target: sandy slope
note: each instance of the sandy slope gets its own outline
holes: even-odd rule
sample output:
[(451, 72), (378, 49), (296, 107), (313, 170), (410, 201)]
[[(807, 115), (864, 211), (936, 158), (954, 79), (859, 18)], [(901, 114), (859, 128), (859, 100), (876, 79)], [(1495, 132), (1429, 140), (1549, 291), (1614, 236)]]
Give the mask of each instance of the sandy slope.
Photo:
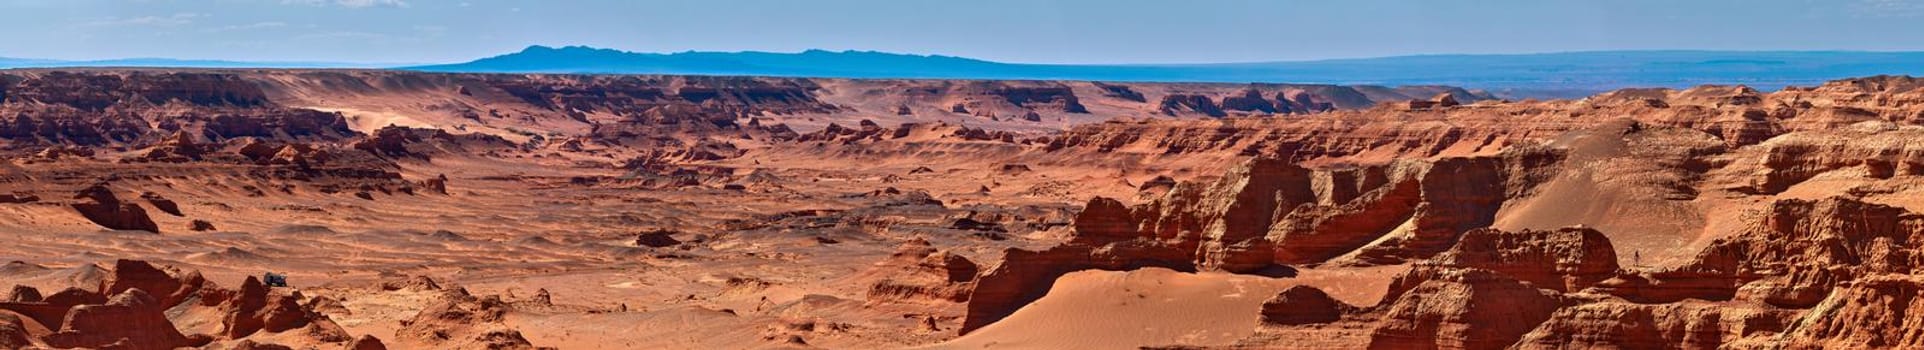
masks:
[(1185, 273), (1159, 268), (1123, 272), (1091, 270), (1072, 273), (1060, 278), (1046, 296), (1001, 321), (950, 341), (923, 348), (928, 349), (1133, 349), (1145, 346), (1177, 345), (1210, 346), (1228, 345), (1252, 334), (1257, 329), (1261, 304), (1291, 285), (1311, 285), (1330, 291), (1335, 298), (1353, 304), (1372, 304), (1381, 298), (1382, 291), (1401, 266), (1360, 269), (1334, 270), (1306, 270), (1292, 279), (1220, 273)]

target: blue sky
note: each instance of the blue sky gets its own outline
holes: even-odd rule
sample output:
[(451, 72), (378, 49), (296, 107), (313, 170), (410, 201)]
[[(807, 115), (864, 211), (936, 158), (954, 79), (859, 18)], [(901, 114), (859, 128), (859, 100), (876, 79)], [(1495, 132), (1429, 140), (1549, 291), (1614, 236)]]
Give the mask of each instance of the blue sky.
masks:
[(538, 0), (0, 0), (0, 57), (70, 59), (149, 57), (267, 61), (314, 61), (412, 63), (456, 62), (519, 50), (528, 45), (586, 45), (644, 52), (843, 49), (953, 55), (1009, 62), (1048, 63), (1212, 63), (1456, 53), (1517, 53), (1635, 49), (1783, 50), (1924, 50), (1924, 0), (1357, 0), (1323, 1), (1192, 0), (1176, 1), (1124, 0), (704, 0), (700, 1)]

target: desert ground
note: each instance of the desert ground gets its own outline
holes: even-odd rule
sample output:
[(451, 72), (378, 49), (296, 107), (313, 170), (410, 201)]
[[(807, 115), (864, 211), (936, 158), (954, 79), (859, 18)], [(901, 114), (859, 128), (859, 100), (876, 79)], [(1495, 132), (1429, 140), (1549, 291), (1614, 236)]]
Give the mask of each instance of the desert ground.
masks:
[[(373, 70), (0, 69), (0, 288), (0, 348), (227, 349), (747, 349), (752, 348), (1095, 349), (1924, 348), (1924, 319), (1903, 310), (1921, 303), (1924, 231), (1924, 80), (1880, 75), (1766, 92), (1743, 86), (1621, 90), (1575, 100), (1503, 101), (1479, 91), (1439, 87), (585, 75), (447, 74)], [(265, 285), (266, 272), (286, 276), (286, 287)]]

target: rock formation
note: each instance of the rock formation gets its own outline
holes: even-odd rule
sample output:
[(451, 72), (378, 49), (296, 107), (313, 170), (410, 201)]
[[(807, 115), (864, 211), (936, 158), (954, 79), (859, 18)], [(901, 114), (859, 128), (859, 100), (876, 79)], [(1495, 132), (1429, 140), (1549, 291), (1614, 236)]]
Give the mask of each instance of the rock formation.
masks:
[(73, 197), (78, 201), (71, 205), (82, 216), (103, 227), (118, 230), (138, 230), (159, 233), (158, 225), (148, 216), (145, 209), (136, 204), (121, 201), (107, 184), (101, 183), (82, 190)]
[(1301, 325), (1327, 323), (1338, 321), (1345, 312), (1353, 312), (1354, 307), (1333, 299), (1321, 290), (1314, 287), (1300, 286), (1289, 287), (1263, 304), (1261, 321), (1267, 324), (1290, 325)]
[(1454, 247), (1433, 259), (1437, 264), (1486, 269), (1512, 277), (1536, 287), (1567, 292), (1578, 291), (1615, 276), (1618, 270), (1616, 251), (1601, 232), (1585, 228), (1564, 228), (1553, 231), (1532, 231), (1508, 232), (1491, 229), (1474, 229), (1462, 234)]
[(1371, 336), (1370, 348), (1383, 349), (1431, 348), (1484, 349), (1505, 349), (1549, 317), (1559, 308), (1560, 302), (1554, 292), (1540, 290), (1498, 273), (1471, 268), (1467, 269), (1418, 269), (1398, 279), (1392, 289), (1393, 302), (1385, 310)]
[[(29, 338), (57, 348), (85, 347), (90, 348), (165, 349), (203, 346), (218, 340), (243, 340), (261, 332), (274, 333), (288, 332), (277, 338), (289, 340), (302, 339), (316, 343), (343, 343), (350, 340), (345, 332), (326, 316), (312, 310), (312, 305), (302, 304), (298, 292), (292, 294), (272, 292), (250, 277), (240, 291), (225, 289), (203, 279), (198, 271), (184, 271), (169, 267), (158, 267), (143, 261), (118, 260), (101, 280), (98, 290), (68, 289), (40, 298), (38, 290), (16, 286), (13, 299), (0, 303), (0, 342), (8, 341), (7, 325), (17, 324), (26, 329), (45, 328), (46, 334), (26, 333)], [(187, 320), (197, 315), (214, 315), (220, 326), (218, 334), (184, 334), (176, 325), (176, 318)]]
[(1172, 94), (1164, 96), (1158, 105), (1157, 110), (1164, 114), (1173, 116), (1182, 113), (1195, 113), (1210, 117), (1222, 117), (1227, 116), (1222, 107), (1208, 96), (1188, 94)]
[(397, 331), (396, 338), (404, 344), (419, 344), (414, 346), (445, 348), (530, 349), (536, 349), (519, 332), (504, 325), (504, 318), (512, 308), (497, 296), (475, 297), (463, 289), (457, 288), (443, 292), (430, 304), (409, 320), (402, 321), (402, 328)]
[[(1060, 288), (1057, 278), (1086, 270), (1166, 269), (1246, 282), (1207, 301), (1255, 327), (1242, 340), (1184, 338), (1147, 346), (1278, 348), (1899, 348), (1919, 346), (1907, 308), (1915, 299), (1924, 153), (1924, 79), (1873, 76), (1769, 92), (1738, 86), (1621, 90), (1578, 100), (1497, 102), (1484, 93), (1450, 87), (744, 77), (434, 74), (385, 70), (35, 70), (0, 71), (0, 222), (27, 234), (3, 244), (26, 262), (0, 268), (11, 289), (0, 301), (0, 347), (119, 346), (246, 348), (527, 348), (546, 339), (589, 336), (621, 338), (609, 346), (894, 348), (979, 340), (1035, 320), (1064, 293), (1113, 293), (1130, 307), (1199, 301), (1128, 299), (1127, 291)], [(192, 271), (128, 260), (93, 266), (117, 255), (176, 259), (237, 285), (223, 287)], [(301, 280), (299, 292), (244, 278), (264, 270), (331, 277)], [(379, 340), (343, 330), (403, 321), (407, 325)], [(591, 334), (572, 320), (643, 325)], [(506, 292), (514, 302), (467, 293), (461, 282)], [(1114, 318), (1161, 331), (1192, 326)]]
[(917, 240), (904, 244), (887, 259), (876, 263), (869, 275), (859, 278), (869, 280), (868, 301), (872, 303), (889, 302), (923, 302), (930, 301), (953, 302), (967, 302), (972, 284), (978, 273), (978, 266), (965, 257), (934, 248), (927, 241)]
[(104, 304), (75, 306), (56, 331), (44, 338), (48, 345), (59, 348), (87, 347), (91, 348), (122, 347), (130, 349), (172, 349), (177, 347), (202, 345), (190, 342), (189, 338), (176, 330), (165, 314), (166, 306), (139, 289), (130, 289), (114, 295)]

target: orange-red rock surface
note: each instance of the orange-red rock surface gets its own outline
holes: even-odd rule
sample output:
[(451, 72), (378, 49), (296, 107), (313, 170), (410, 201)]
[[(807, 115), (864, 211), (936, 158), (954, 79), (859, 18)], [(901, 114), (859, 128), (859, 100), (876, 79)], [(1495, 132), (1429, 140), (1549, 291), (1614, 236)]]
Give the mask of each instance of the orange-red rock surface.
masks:
[[(1287, 85), (638, 76), (441, 74), (349, 70), (0, 70), (0, 285), (0, 348), (562, 348), (1453, 348), (1902, 348), (1924, 346), (1923, 323), (1903, 311), (1916, 301), (1924, 199), (1924, 79), (1873, 76), (1768, 92), (1740, 86), (1621, 90), (1578, 100), (1510, 102), (1460, 88)], [(290, 287), (266, 286), (265, 272), (288, 275)]]

